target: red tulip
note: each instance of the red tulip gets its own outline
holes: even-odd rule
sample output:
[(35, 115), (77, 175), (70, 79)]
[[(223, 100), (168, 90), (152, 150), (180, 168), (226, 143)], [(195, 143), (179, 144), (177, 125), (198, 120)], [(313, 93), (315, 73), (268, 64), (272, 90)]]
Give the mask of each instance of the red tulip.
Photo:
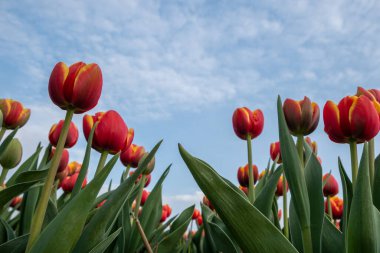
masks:
[(93, 116), (89, 115), (85, 115), (83, 119), (83, 131), (87, 141), (92, 128), (95, 123), (99, 122), (95, 130), (92, 143), (92, 147), (96, 150), (100, 152), (104, 152), (105, 151), (112, 154), (115, 154), (127, 148), (127, 144), (129, 143), (128, 136), (128, 128), (126, 124), (120, 115), (116, 111), (110, 110), (111, 111), (97, 113)]
[[(343, 200), (337, 196), (335, 196), (330, 198), (331, 207), (332, 211), (333, 219), (341, 219), (343, 214), (344, 204), (343, 205)], [(325, 204), (325, 212), (328, 213), (328, 204), (326, 199)]]
[(289, 130), (294, 136), (303, 135), (303, 136), (308, 135), (314, 131), (318, 125), (319, 120), (320, 112), (319, 108), (317, 104), (313, 102), (311, 102), (309, 98), (305, 96), (303, 100), (299, 101), (296, 101), (292, 99), (286, 99), (283, 106), (283, 109), (285, 117)]
[(242, 191), (248, 196), (248, 188), (243, 186), (239, 185), (239, 189)]
[(260, 135), (263, 129), (264, 123), (264, 116), (261, 110), (259, 109), (252, 111), (246, 107), (242, 107), (235, 110), (232, 120), (235, 133), (240, 139), (246, 140), (248, 135), (250, 135), (251, 139), (255, 138)]
[[(58, 124), (54, 124), (51, 128), (49, 134), (49, 140), (52, 146), (57, 146), (58, 141), (61, 133), (64, 122), (63, 120), (60, 120)], [(65, 148), (70, 148), (74, 146), (78, 140), (78, 134), (79, 136), (78, 130), (76, 126), (73, 122), (70, 122), (69, 130), (68, 133), (65, 144)]]
[(30, 116), (30, 109), (28, 109), (24, 108), (22, 104), (20, 102), (10, 99), (0, 99), (0, 109), (3, 115), (3, 120), (2, 127), (3, 127), (7, 129), (14, 129), (17, 127), (21, 127), (25, 125), (28, 120)]
[(150, 193), (148, 191), (144, 190), (143, 189), (141, 201), (140, 204), (140, 206), (143, 206), (145, 203)]
[(375, 89), (371, 89), (367, 90), (361, 87), (358, 87), (356, 96), (360, 96), (363, 95), (369, 98), (373, 103), (377, 112), (380, 113), (380, 90)]
[(339, 188), (338, 184), (336, 180), (332, 174), (325, 174), (323, 177), (323, 181), (327, 180), (323, 188), (323, 193), (325, 197), (330, 196), (334, 196), (339, 193)]
[(306, 137), (305, 140), (307, 144), (308, 142), (308, 144), (313, 152), (313, 153), (317, 154), (318, 152), (318, 146), (316, 142), (317, 141), (312, 141), (310, 137)]
[(203, 219), (201, 215), (200, 214), (197, 218), (197, 222), (198, 226), (202, 226), (203, 223)]
[(60, 172), (57, 172), (56, 177), (55, 175), (55, 179), (59, 180), (58, 188), (61, 188), (61, 186), (63, 179), (67, 177), (68, 175), (68, 168), (66, 167), (65, 169)]
[[(68, 164), (69, 158), (69, 153), (67, 149), (64, 149), (62, 153), (62, 154), (58, 167), (57, 173), (59, 173), (65, 170)], [(55, 148), (53, 146), (52, 149), (50, 153), (49, 159), (50, 161), (53, 157), (55, 152)]]
[(162, 214), (160, 222), (164, 222), (171, 214), (172, 210), (170, 206), (167, 204), (165, 205), (163, 205), (162, 208)]
[[(151, 174), (147, 175), (146, 176), (146, 181), (144, 187), (146, 187), (150, 184), (151, 178)], [(139, 175), (139, 176), (135, 182), (135, 184), (138, 184), (140, 180), (142, 177), (142, 175)], [(130, 176), (133, 175), (134, 171), (132, 171), (130, 172), (129, 173)]]
[(22, 202), (22, 197), (18, 196), (16, 197), (14, 197), (11, 202), (10, 205), (10, 206), (14, 208)]
[(79, 173), (81, 168), (82, 164), (79, 163), (75, 161), (71, 162), (70, 162), (67, 167), (68, 172), (68, 176), (69, 174), (70, 176), (76, 173)]
[(104, 205), (106, 201), (106, 199), (105, 199), (98, 204), (97, 205), (96, 207), (98, 208)]
[[(279, 180), (277, 184), (276, 193), (275, 192), (276, 196), (283, 196), (283, 176), (280, 176)], [(288, 184), (286, 181), (286, 191), (288, 191)]]
[(280, 210), (282, 209), (278, 210), (278, 220), (281, 220), (282, 216), (282, 210)]
[(172, 212), (172, 208), (167, 204), (166, 203), (163, 207), (163, 209), (165, 209), (167, 213), (168, 218), (170, 216)]
[(101, 70), (98, 65), (94, 63), (90, 64), (86, 64), (82, 62), (78, 62), (68, 67), (64, 62), (60, 62), (55, 65), (49, 80), (49, 94), (52, 102), (64, 110), (74, 110), (74, 113), (82, 113), (90, 110), (96, 106), (100, 97), (102, 89), (102, 83), (103, 83)]
[(282, 161), (280, 147), (280, 142), (274, 142), (276, 143), (271, 143), (270, 148), (270, 155), (272, 160), (275, 161), (278, 156), (278, 158), (277, 163), (281, 163)]
[[(79, 175), (79, 172), (77, 172), (72, 175), (68, 175), (67, 177), (62, 180), (61, 186), (63, 191), (67, 193), (70, 192), (74, 189), (74, 187)], [(85, 178), (82, 184), (82, 188), (84, 188), (85, 187), (87, 183), (87, 179)]]
[(338, 105), (329, 100), (325, 105), (323, 114), (325, 126), (325, 131), (331, 140), (338, 143), (349, 143), (353, 141), (360, 143), (371, 140), (372, 138), (376, 136), (380, 128), (379, 116), (372, 102), (367, 97), (362, 95), (363, 96), (348, 96), (342, 99)]
[(199, 210), (195, 208), (193, 212), (192, 219), (194, 220), (198, 218), (201, 214)]
[(208, 206), (211, 210), (215, 210), (214, 206), (213, 205), (209, 199), (205, 196), (203, 197), (203, 201), (202, 201), (204, 205)]
[(120, 159), (124, 166), (129, 166), (133, 168), (137, 168), (138, 164), (140, 161), (145, 152), (145, 148), (143, 146), (139, 146), (134, 144), (132, 144), (129, 148), (121, 153), (120, 158)]
[[(249, 183), (249, 179), (248, 164), (243, 167), (239, 167), (237, 175), (238, 180), (240, 185), (246, 187), (248, 187)], [(252, 165), (253, 169), (254, 178), (254, 182), (255, 184), (258, 179), (258, 169), (256, 165)]]

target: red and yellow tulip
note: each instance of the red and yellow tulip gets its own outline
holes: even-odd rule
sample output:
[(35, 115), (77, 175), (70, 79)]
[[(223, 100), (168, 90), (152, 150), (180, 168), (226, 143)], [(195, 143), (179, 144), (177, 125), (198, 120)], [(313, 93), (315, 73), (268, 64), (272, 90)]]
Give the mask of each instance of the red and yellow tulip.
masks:
[(250, 135), (251, 139), (255, 138), (260, 135), (263, 129), (264, 125), (264, 116), (261, 110), (259, 109), (252, 111), (246, 107), (242, 107), (235, 110), (232, 117), (233, 127), (236, 135), (241, 139), (246, 140), (248, 135)]
[[(69, 130), (68, 133), (64, 147), (66, 148), (70, 148), (72, 147), (77, 143), (79, 134), (76, 125), (72, 122), (70, 122)], [(64, 122), (65, 121), (61, 120), (57, 123), (59, 124), (54, 124), (51, 128), (49, 132), (49, 140), (52, 146), (57, 146)]]
[[(281, 175), (277, 184), (276, 193), (275, 191), (276, 196), (283, 196), (283, 187), (284, 177)], [(288, 191), (288, 184), (286, 181), (286, 191)]]
[(270, 155), (272, 160), (275, 161), (278, 156), (277, 164), (278, 163), (282, 163), (281, 153), (280, 146), (280, 142), (273, 142), (275, 143), (271, 143), (270, 148)]
[[(340, 219), (342, 218), (344, 206), (343, 199), (342, 199), (337, 196), (335, 196), (330, 198), (331, 207), (332, 211), (333, 219)], [(328, 213), (328, 204), (326, 199), (325, 204), (325, 212)]]
[(128, 149), (123, 151), (120, 156), (120, 159), (124, 166), (129, 166), (133, 168), (137, 168), (138, 165), (145, 152), (145, 148), (143, 146), (139, 146), (135, 144), (132, 144)]
[(334, 196), (338, 194), (339, 192), (339, 186), (336, 180), (332, 174), (325, 174), (323, 177), (323, 181), (327, 180), (326, 181), (325, 184), (323, 188), (323, 193), (325, 197), (330, 196)]
[[(249, 179), (248, 164), (244, 166), (238, 168), (237, 177), (240, 185), (246, 187), (248, 187), (249, 183)], [(254, 182), (255, 184), (258, 179), (258, 169), (256, 165), (253, 165)]]
[(17, 127), (21, 127), (25, 125), (28, 120), (30, 116), (31, 110), (23, 107), (23, 105), (19, 102), (15, 100), (9, 99), (0, 99), (0, 109), (3, 115), (3, 121), (2, 126), (6, 129), (14, 129)]

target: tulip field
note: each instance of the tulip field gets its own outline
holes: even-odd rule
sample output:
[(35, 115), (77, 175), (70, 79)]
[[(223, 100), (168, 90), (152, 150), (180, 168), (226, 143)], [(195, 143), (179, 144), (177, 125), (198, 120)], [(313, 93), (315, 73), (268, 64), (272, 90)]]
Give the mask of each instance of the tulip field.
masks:
[[(103, 84), (101, 68), (97, 65), (79, 62), (69, 66), (60, 61), (53, 67), (47, 87), (52, 102), (62, 109), (61, 121), (53, 123), (48, 136), (50, 144), (46, 147), (39, 145), (30, 157), (23, 157), (23, 147), (16, 135), (25, 128), (33, 113), (27, 105), (9, 98), (0, 99), (0, 164), (2, 169), (0, 179), (0, 252), (57, 253), (73, 252), (78, 253), (157, 252), (161, 253), (182, 252), (194, 253), (211, 252), (305, 253), (380, 252), (380, 156), (376, 156), (374, 140), (380, 129), (380, 90), (359, 88), (338, 102), (326, 101), (320, 121), (320, 106), (305, 96), (301, 101), (278, 97), (277, 106), (279, 134), (274, 136), (278, 141), (270, 145), (268, 166), (260, 172), (252, 160), (252, 141), (262, 133), (264, 126), (264, 114), (260, 109), (238, 108), (232, 114), (232, 127), (237, 138), (241, 139), (241, 145), (246, 145), (247, 157), (246, 165), (237, 169), (238, 186), (233, 183), (236, 179), (224, 178), (208, 163), (192, 155), (186, 148), (186, 143), (178, 144), (178, 151), (204, 196), (199, 210), (193, 205), (178, 213), (172, 213), (172, 208), (163, 201), (162, 187), (170, 170), (170, 165), (161, 176), (155, 172), (155, 155), (163, 141), (146, 148), (134, 142), (134, 130), (128, 126), (120, 114), (113, 110), (81, 115), (96, 107), (101, 96)], [(323, 175), (316, 141), (307, 136), (322, 126), (333, 145), (350, 145), (351, 167), (344, 167), (340, 159), (336, 158), (340, 179), (329, 173)], [(76, 144), (80, 135), (78, 131), (83, 131), (87, 144), (83, 161), (70, 161), (70, 151)], [(112, 189), (104, 183), (115, 165), (120, 162), (125, 166), (117, 188)], [(96, 168), (89, 168), (90, 160), (95, 152), (101, 153)], [(145, 189), (151, 182), (152, 173), (159, 179), (150, 192)], [(72, 122), (73, 117), (81, 117), (83, 125), (79, 127)], [(86, 176), (93, 169), (94, 178)], [(358, 145), (363, 146), (362, 153), (358, 153)], [(110, 189), (101, 194), (102, 186)]]

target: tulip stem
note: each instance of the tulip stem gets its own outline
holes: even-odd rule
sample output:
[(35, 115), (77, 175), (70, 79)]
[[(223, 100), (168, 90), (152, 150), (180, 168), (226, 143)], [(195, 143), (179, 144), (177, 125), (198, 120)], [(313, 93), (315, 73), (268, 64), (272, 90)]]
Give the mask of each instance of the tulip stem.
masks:
[(254, 181), (254, 177), (252, 161), (252, 144), (251, 137), (248, 133), (247, 138), (247, 142), (248, 160), (248, 166), (249, 178), (248, 193), (248, 197), (251, 204), (253, 204), (255, 200)]
[(284, 234), (287, 239), (289, 239), (288, 219), (288, 215), (287, 198), (287, 189), (286, 184), (287, 182), (285, 177), (285, 173), (283, 173), (283, 201), (284, 219)]
[(0, 178), (0, 186), (2, 186), (4, 184), (7, 174), (9, 170), (7, 168), (3, 168), (2, 171)]
[(352, 176), (352, 180), (353, 188), (355, 188), (355, 184), (357, 176), (358, 170), (358, 163), (357, 148), (357, 144), (354, 140), (353, 142), (350, 142), (350, 146), (351, 162)]
[(98, 164), (95, 174), (95, 176), (102, 170), (105, 164), (108, 154), (108, 152), (107, 151), (103, 151), (101, 154)]
[(1, 141), (6, 131), (6, 128), (4, 127), (2, 127), (0, 131), (0, 141)]
[(186, 245), (187, 243), (186, 248), (189, 250), (186, 252), (190, 253), (191, 251), (191, 247), (190, 249), (192, 238), (192, 234), (193, 220), (192, 221), (191, 219), (190, 224), (188, 235), (188, 239)]
[(45, 215), (47, 206), (54, 182), (54, 181), (60, 161), (69, 130), (69, 128), (74, 112), (73, 110), (67, 110), (65, 119), (53, 158), (52, 159), (50, 168), (42, 190), (36, 210), (32, 220), (31, 228), (28, 243), (26, 248), (26, 252), (30, 252), (32, 247), (39, 235), (41, 231), (43, 222)]
[(136, 199), (136, 203), (134, 213), (135, 216), (138, 217), (139, 210), (142, 197), (142, 195), (146, 179), (146, 175), (143, 174), (139, 182), (139, 188), (138, 195)]
[(126, 180), (128, 176), (131, 166), (129, 165), (127, 166), (126, 167), (124, 174), (123, 180)]
[(153, 253), (152, 249), (147, 238), (143, 229), (139, 221), (138, 217), (137, 217), (132, 213), (133, 220), (134, 220), (136, 224), (141, 237), (143, 241), (145, 247), (148, 253)]
[(327, 197), (328, 212), (329, 216), (331, 221), (333, 221), (332, 209), (331, 204), (331, 199), (329, 194)]
[(304, 253), (313, 253), (312, 241), (310, 227), (306, 227), (302, 229), (302, 236)]
[(301, 164), (302, 168), (304, 167), (303, 154), (303, 135), (298, 135), (297, 138), (297, 143), (296, 143), (298, 154)]
[(369, 141), (369, 173), (370, 179), (371, 189), (373, 189), (374, 180), (375, 162), (375, 149), (374, 138)]

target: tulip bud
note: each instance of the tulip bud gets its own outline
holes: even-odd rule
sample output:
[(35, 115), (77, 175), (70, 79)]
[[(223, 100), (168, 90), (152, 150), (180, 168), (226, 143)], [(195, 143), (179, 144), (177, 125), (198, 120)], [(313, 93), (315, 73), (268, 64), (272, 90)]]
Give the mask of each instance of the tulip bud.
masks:
[(11, 202), (10, 205), (10, 206), (14, 208), (22, 202), (22, 197), (18, 196), (16, 197), (14, 197)]
[(3, 168), (7, 169), (11, 169), (16, 167), (20, 162), (22, 158), (22, 156), (23, 150), (20, 141), (16, 138), (11, 140), (11, 141), (5, 150), (2, 154), (0, 158), (0, 163)]
[(145, 203), (150, 193), (148, 191), (144, 190), (143, 189), (141, 201), (140, 204), (140, 206), (143, 206)]
[(20, 102), (10, 99), (0, 99), (0, 110), (2, 113), (2, 127), (6, 128), (7, 129), (14, 129), (17, 127), (21, 127), (25, 125), (28, 120), (30, 116), (30, 109), (28, 109), (24, 108), (22, 104)]
[(68, 174), (70, 176), (80, 172), (82, 164), (79, 163), (75, 161), (72, 161), (74, 162), (70, 162), (67, 166)]
[[(152, 172), (155, 166), (155, 157), (153, 157), (149, 162), (147, 166), (146, 165), (146, 169), (143, 172), (143, 174), (148, 175)], [(142, 157), (139, 162), (138, 167), (140, 167), (146, 158), (149, 154), (147, 151)]]
[(334, 196), (339, 193), (339, 188), (338, 184), (336, 180), (332, 174), (325, 174), (323, 177), (323, 181), (327, 180), (326, 181), (325, 184), (323, 188), (323, 193), (325, 197), (330, 196)]
[(234, 111), (232, 120), (235, 133), (240, 139), (246, 140), (248, 135), (250, 135), (251, 139), (255, 138), (260, 135), (263, 129), (264, 123), (264, 116), (261, 110), (259, 109), (252, 111), (246, 107), (242, 107), (244, 108), (239, 108)]
[(165, 209), (167, 213), (167, 217), (169, 217), (170, 216), (172, 212), (172, 208), (167, 204), (166, 203), (163, 207), (163, 209)]
[(120, 156), (120, 159), (124, 166), (129, 166), (133, 168), (137, 168), (138, 164), (143, 156), (145, 152), (145, 150), (143, 146), (139, 146), (134, 144), (132, 144), (128, 149), (123, 151)]
[(96, 128), (93, 136), (92, 147), (96, 150), (101, 153), (105, 151), (111, 154), (115, 154), (125, 149), (128, 145), (128, 128), (126, 124), (120, 115), (115, 110), (111, 110), (106, 112), (97, 112), (94, 116), (88, 115), (83, 116), (83, 129), (86, 140), (88, 140), (90, 132), (95, 123), (99, 122)]
[[(64, 147), (66, 148), (70, 148), (74, 146), (78, 140), (78, 134), (79, 136), (78, 130), (76, 126), (73, 122), (70, 122), (68, 133)], [(51, 128), (49, 134), (49, 140), (52, 146), (57, 146), (59, 138), (61, 134), (62, 129), (64, 122), (63, 120), (60, 120), (58, 124), (54, 124)]]
[(305, 96), (303, 100), (297, 101), (290, 99), (286, 99), (283, 106), (284, 115), (290, 132), (293, 136), (304, 135), (302, 136), (308, 135), (314, 131), (318, 125), (320, 113), (319, 108), (317, 104), (313, 102), (311, 102), (309, 98)]
[(160, 221), (161, 222), (165, 222), (168, 216), (167, 217), (167, 213), (166, 210), (162, 210), (162, 215)]
[(278, 163), (279, 165), (282, 161), (280, 147), (280, 142), (274, 142), (276, 143), (271, 143), (270, 148), (270, 155), (272, 160), (275, 161), (278, 156), (277, 164)]
[[(283, 176), (280, 176), (279, 180), (277, 184), (276, 193), (275, 192), (276, 196), (283, 196)], [(286, 181), (286, 193), (288, 190), (288, 184)]]
[[(344, 204), (343, 205), (343, 200), (337, 196), (335, 196), (330, 198), (331, 207), (332, 211), (333, 219), (341, 219), (343, 214)], [(326, 198), (325, 205), (325, 212), (328, 213), (328, 205), (327, 200)]]
[(68, 67), (64, 62), (60, 62), (55, 65), (49, 80), (49, 94), (52, 102), (64, 110), (74, 110), (74, 113), (82, 113), (90, 110), (96, 106), (100, 97), (103, 83), (101, 70), (98, 65), (94, 63), (90, 64), (86, 64), (82, 62), (78, 62)]
[(317, 154), (318, 152), (318, 146), (316, 142), (317, 141), (312, 141), (310, 137), (306, 137), (305, 140), (306, 142), (310, 147), (314, 154)]
[(203, 219), (201, 215), (200, 214), (197, 218), (197, 222), (198, 226), (202, 226), (203, 224)]
[(349, 143), (353, 141), (360, 143), (371, 140), (379, 132), (380, 126), (379, 116), (372, 102), (366, 96), (360, 95), (362, 96), (347, 96), (340, 101), (338, 105), (331, 101), (327, 101), (324, 107), (323, 115), (325, 126), (324, 130), (332, 141), (339, 143)]
[(194, 209), (192, 217), (193, 220), (197, 219), (201, 214), (199, 210), (195, 208)]
[[(62, 154), (58, 167), (57, 173), (59, 173), (65, 170), (68, 164), (69, 158), (69, 153), (67, 149), (64, 149), (62, 153)], [(49, 156), (49, 161), (53, 158), (56, 149), (53, 146)]]
[[(67, 193), (70, 192), (72, 192), (75, 186), (75, 184), (78, 178), (79, 174), (80, 173), (74, 173), (74, 174), (70, 176), (70, 175), (63, 179), (61, 185), (63, 191)], [(85, 178), (82, 184), (82, 188), (84, 188), (87, 184), (87, 179)]]
[[(239, 167), (237, 175), (238, 180), (240, 185), (246, 187), (248, 187), (249, 183), (249, 175), (248, 164), (243, 167)], [(254, 178), (254, 182), (255, 184), (258, 179), (258, 169), (256, 165), (252, 165), (253, 169)]]

